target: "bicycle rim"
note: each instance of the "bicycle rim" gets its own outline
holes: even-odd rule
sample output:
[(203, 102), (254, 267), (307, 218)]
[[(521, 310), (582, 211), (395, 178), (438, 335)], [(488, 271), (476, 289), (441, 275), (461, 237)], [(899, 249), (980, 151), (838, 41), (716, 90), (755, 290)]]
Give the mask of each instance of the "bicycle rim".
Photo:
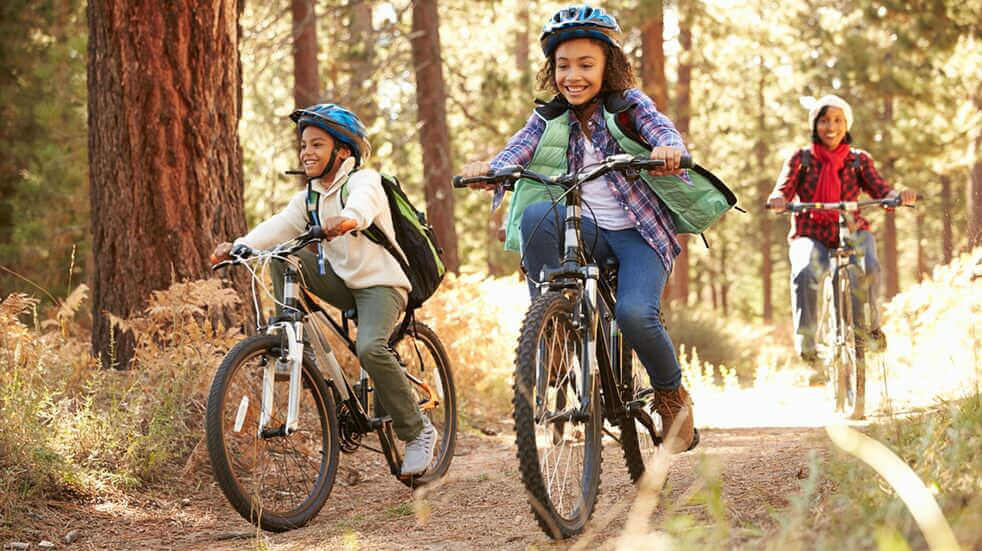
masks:
[[(410, 379), (409, 385), (411, 393), (420, 405), (422, 412), (436, 428), (438, 436), (433, 458), (425, 473), (421, 476), (400, 479), (406, 486), (417, 487), (434, 481), (444, 476), (450, 466), (455, 448), (457, 421), (457, 406), (455, 389), (450, 363), (444, 348), (433, 330), (419, 322), (414, 322), (414, 335), (404, 335), (393, 343), (393, 349)], [(397, 446), (400, 456), (404, 458), (405, 443), (395, 437), (390, 424), (385, 427), (387, 438)]]
[(851, 286), (848, 275), (844, 273), (839, 278), (839, 319), (841, 339), (837, 348), (836, 366), (834, 383), (835, 387), (835, 400), (836, 410), (842, 412), (853, 412), (856, 402), (857, 357), (855, 323), (852, 309)]
[(523, 481), (529, 493), (530, 505), (542, 529), (553, 538), (569, 537), (581, 531), (592, 514), (598, 493), (601, 456), (600, 437), (601, 421), (599, 394), (595, 384), (590, 387), (590, 405), (584, 421), (570, 416), (582, 410), (584, 398), (578, 390), (582, 343), (573, 325), (573, 305), (560, 293), (548, 293), (534, 300), (524, 321), (517, 351), (514, 411), (517, 449)]
[[(640, 414), (635, 415), (625, 411), (620, 421), (621, 441), (625, 462), (633, 482), (638, 482), (645, 472), (647, 463), (657, 450), (659, 442), (653, 439), (648, 427)], [(645, 404), (641, 407), (647, 410), (650, 400), (650, 393), (643, 393), (650, 388), (648, 375), (643, 365), (625, 341), (622, 346), (621, 354), (625, 379), (623, 383), (626, 387), (623, 396), (625, 404), (639, 400)], [(661, 433), (660, 417), (654, 415), (647, 417), (654, 426), (656, 433)]]
[[(263, 437), (258, 434), (264, 366), (279, 357), (280, 336), (262, 335), (246, 339), (229, 352), (218, 371), (209, 398), (206, 428), (209, 451), (216, 480), (233, 506), (243, 517), (267, 530), (284, 531), (305, 525), (318, 513), (330, 494), (338, 465), (337, 426), (333, 396), (309, 358), (304, 358), (297, 430), (288, 436)], [(265, 428), (276, 429), (285, 423), (288, 389), (288, 381), (274, 381), (272, 417)]]

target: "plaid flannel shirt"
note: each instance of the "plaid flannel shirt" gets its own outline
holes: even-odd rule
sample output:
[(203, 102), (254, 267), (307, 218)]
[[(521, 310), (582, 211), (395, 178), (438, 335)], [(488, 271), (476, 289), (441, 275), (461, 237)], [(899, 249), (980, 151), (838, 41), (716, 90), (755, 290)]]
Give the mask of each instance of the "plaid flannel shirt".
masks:
[[(877, 200), (886, 197), (892, 190), (875, 169), (873, 160), (865, 151), (853, 149), (847, 156), (839, 173), (841, 184), (840, 201), (857, 201), (862, 190)], [(778, 178), (770, 197), (783, 196), (786, 201), (792, 201), (796, 196), (800, 202), (815, 202), (815, 196), (822, 164), (812, 154), (807, 171), (803, 176), (802, 150), (798, 149), (786, 162)], [(822, 223), (813, 219), (809, 213), (800, 213), (793, 216), (788, 240), (803, 236), (811, 238), (821, 242), (830, 248), (837, 248), (839, 239), (838, 225), (834, 223)], [(857, 211), (853, 213), (858, 230), (870, 230), (870, 223)]]
[[(640, 177), (630, 177), (619, 171), (612, 171), (605, 176), (608, 188), (623, 208), (643, 238), (658, 254), (666, 270), (670, 273), (675, 258), (681, 250), (676, 235), (676, 229), (668, 209)], [(625, 98), (636, 106), (633, 110), (633, 122), (638, 132), (648, 144), (685, 148), (680, 134), (671, 121), (657, 110), (652, 100), (638, 89), (630, 89), (625, 92)], [(505, 148), (489, 162), (493, 170), (510, 165), (528, 166), (545, 128), (545, 122), (534, 111), (526, 125), (511, 138)], [(607, 128), (602, 109), (597, 109), (588, 121), (591, 131), (591, 143), (603, 157), (623, 152)], [(583, 165), (585, 136), (578, 118), (567, 112), (570, 126), (570, 141), (567, 150), (567, 166), (570, 171), (579, 170)], [(495, 192), (492, 210), (499, 206), (503, 193), (500, 189)]]

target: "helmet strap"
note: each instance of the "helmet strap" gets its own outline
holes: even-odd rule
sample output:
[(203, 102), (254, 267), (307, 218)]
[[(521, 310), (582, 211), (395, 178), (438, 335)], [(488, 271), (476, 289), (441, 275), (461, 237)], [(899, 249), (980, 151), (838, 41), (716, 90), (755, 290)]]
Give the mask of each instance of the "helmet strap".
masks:
[(320, 179), (331, 172), (335, 165), (338, 145), (334, 143), (329, 159), (321, 173), (313, 178), (311, 179)]

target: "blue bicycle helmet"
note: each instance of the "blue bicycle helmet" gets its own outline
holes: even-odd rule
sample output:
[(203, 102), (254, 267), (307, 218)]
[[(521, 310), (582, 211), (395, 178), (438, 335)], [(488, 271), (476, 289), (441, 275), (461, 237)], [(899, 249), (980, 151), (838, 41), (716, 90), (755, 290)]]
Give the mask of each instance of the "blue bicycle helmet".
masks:
[(539, 39), (546, 58), (550, 58), (561, 42), (576, 38), (594, 38), (605, 42), (619, 49), (621, 29), (613, 16), (609, 15), (601, 8), (595, 8), (585, 4), (569, 6), (560, 10), (548, 20)]
[(366, 137), (366, 131), (364, 125), (354, 113), (343, 107), (330, 103), (322, 103), (294, 111), (289, 117), (297, 124), (298, 136), (309, 125), (313, 125), (327, 132), (335, 139), (346, 145), (351, 151), (358, 166), (371, 155), (371, 147)]

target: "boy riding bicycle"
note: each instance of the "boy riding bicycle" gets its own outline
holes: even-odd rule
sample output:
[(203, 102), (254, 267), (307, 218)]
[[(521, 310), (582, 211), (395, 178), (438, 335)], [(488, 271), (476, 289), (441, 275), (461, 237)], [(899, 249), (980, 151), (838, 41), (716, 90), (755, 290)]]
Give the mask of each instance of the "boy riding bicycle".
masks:
[[(614, 18), (603, 10), (583, 4), (560, 9), (546, 24), (540, 39), (546, 61), (538, 76), (540, 88), (556, 94), (551, 102), (539, 107), (499, 154), (489, 161), (470, 163), (460, 172), (463, 178), (479, 176), (508, 165), (517, 165), (550, 175), (574, 171), (624, 150), (618, 141), (624, 137), (620, 129), (608, 128), (606, 114), (615, 115), (639, 140), (648, 144), (651, 159), (665, 160), (665, 168), (651, 171), (654, 176), (677, 175), (685, 149), (682, 138), (670, 120), (657, 110), (651, 99), (635, 87), (635, 76), (620, 45), (621, 30)], [(667, 208), (642, 179), (614, 172), (583, 185), (582, 198), (585, 205), (582, 231), (585, 242), (597, 242), (592, 256), (599, 265), (614, 257), (619, 263), (615, 320), (645, 367), (655, 391), (654, 406), (663, 421), (664, 433), (677, 435), (667, 445), (673, 453), (688, 450), (695, 442), (691, 397), (681, 384), (681, 370), (671, 341), (660, 319), (660, 297), (675, 258), (681, 250), (676, 235), (676, 227)], [(565, 208), (548, 201), (523, 204), (517, 187), (506, 227), (506, 248), (522, 252), (532, 297), (539, 295), (537, 281), (543, 267), (558, 267)], [(504, 192), (497, 188), (493, 204), (497, 207)], [(680, 178), (676, 185), (689, 185)]]
[[(317, 255), (307, 250), (299, 253), (302, 277), (310, 291), (341, 310), (356, 308), (358, 317), (356, 350), (360, 365), (371, 375), (382, 407), (391, 415), (393, 427), (399, 439), (407, 443), (402, 469), (402, 476), (422, 474), (432, 460), (437, 433), (428, 419), (422, 415), (398, 363), (388, 345), (392, 331), (406, 307), (411, 285), (398, 261), (381, 245), (369, 239), (363, 231), (375, 223), (402, 255), (395, 238), (392, 217), (378, 171), (361, 167), (372, 153), (363, 124), (351, 111), (333, 104), (318, 104), (294, 112), (290, 118), (296, 123), (300, 147), (299, 158), (308, 182), (318, 194), (319, 204), (315, 210), (327, 238), (319, 247)], [(299, 191), (284, 209), (232, 243), (221, 243), (214, 249), (213, 262), (227, 259), (233, 249), (266, 248), (300, 235), (310, 223), (306, 191)], [(283, 265), (277, 262), (272, 265), (274, 289), (277, 302), (283, 298)], [(346, 186), (347, 195), (342, 202), (341, 186)]]

